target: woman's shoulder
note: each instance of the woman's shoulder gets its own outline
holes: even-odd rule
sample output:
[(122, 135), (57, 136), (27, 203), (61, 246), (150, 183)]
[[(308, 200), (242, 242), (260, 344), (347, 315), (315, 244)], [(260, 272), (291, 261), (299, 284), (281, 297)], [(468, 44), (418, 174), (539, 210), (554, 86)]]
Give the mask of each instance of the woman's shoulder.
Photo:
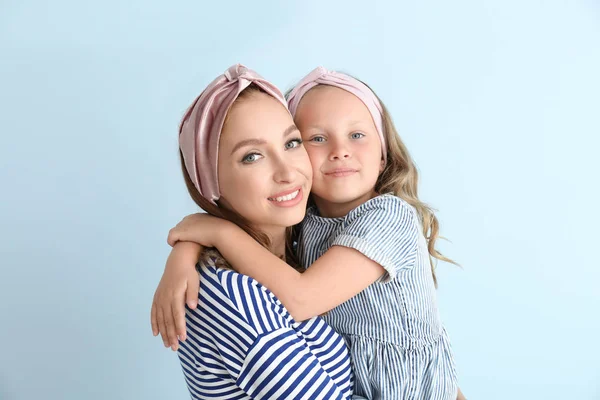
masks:
[(201, 284), (203, 278), (208, 278), (212, 280), (214, 285), (230, 290), (234, 288), (239, 292), (243, 292), (259, 290), (268, 294), (268, 297), (276, 298), (271, 292), (257, 281), (250, 277), (237, 272), (225, 261), (214, 255), (209, 253), (208, 255), (204, 255), (202, 259), (198, 262), (197, 267), (200, 276)]
[(223, 264), (217, 257), (209, 256), (200, 260), (197, 266), (200, 277), (200, 299), (202, 302), (202, 297), (225, 297), (231, 306), (239, 310), (247, 311), (248, 307), (255, 308), (267, 309), (280, 315), (283, 319), (288, 320), (293, 323), (291, 316), (287, 311), (279, 300), (271, 291), (254, 279), (249, 276), (241, 274), (232, 269), (227, 264)]

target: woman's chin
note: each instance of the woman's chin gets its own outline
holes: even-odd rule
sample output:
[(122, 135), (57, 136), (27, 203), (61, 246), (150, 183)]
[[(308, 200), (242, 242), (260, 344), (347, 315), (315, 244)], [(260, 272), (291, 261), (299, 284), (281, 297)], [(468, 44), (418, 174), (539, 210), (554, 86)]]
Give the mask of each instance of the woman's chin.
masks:
[(289, 227), (293, 226), (299, 223), (304, 219), (306, 212), (305, 208), (303, 208), (303, 209), (293, 213), (287, 213), (290, 215), (286, 215), (285, 218), (282, 218), (277, 221), (278, 225), (282, 226)]
[(269, 220), (268, 224), (270, 225), (284, 227), (290, 227), (295, 225), (299, 223), (304, 219), (306, 212), (306, 205), (304, 205), (284, 210), (280, 209), (275, 212), (270, 213), (267, 219)]

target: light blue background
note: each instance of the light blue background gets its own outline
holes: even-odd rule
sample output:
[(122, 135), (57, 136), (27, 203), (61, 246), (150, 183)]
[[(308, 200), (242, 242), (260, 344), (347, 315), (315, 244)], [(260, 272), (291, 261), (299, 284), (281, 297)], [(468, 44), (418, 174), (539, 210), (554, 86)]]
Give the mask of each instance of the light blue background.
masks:
[(463, 390), (469, 399), (600, 399), (600, 264), (598, 260), (600, 107), (600, 5), (593, 1), (431, 1), (244, 2), (150, 1), (5, 1), (0, 2), (0, 252), (0, 399), (188, 399), (177, 357), (150, 334), (149, 307), (169, 250), (165, 234), (181, 217), (196, 210), (185, 189), (179, 168), (176, 127), (185, 108), (210, 80), (237, 61), (246, 64), (286, 89), (318, 64), (354, 74), (372, 86), (388, 106), (421, 171), (421, 197), (438, 209), (444, 235), (453, 242), (441, 244), (442, 250), (464, 266), (439, 265), (441, 312), (452, 338)]

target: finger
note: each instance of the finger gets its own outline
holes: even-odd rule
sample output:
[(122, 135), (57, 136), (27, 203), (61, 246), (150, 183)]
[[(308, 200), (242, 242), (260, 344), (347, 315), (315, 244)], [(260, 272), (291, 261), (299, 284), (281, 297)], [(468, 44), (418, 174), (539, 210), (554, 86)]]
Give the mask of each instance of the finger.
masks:
[(163, 311), (161, 307), (157, 307), (157, 312), (159, 331), (165, 347), (169, 347), (169, 343), (167, 337), (167, 328), (164, 320), (164, 316)]
[(174, 245), (177, 241), (175, 232), (174, 232), (172, 228), (169, 232), (167, 240), (167, 242), (172, 248)]
[(157, 336), (159, 332), (157, 320), (157, 306), (155, 302), (153, 301), (151, 309), (151, 321), (152, 331), (154, 336)]
[(185, 312), (184, 305), (185, 305), (183, 296), (180, 297), (182, 298), (172, 304), (173, 307), (172, 311), (175, 323), (176, 334), (182, 342), (186, 340), (186, 329)]
[(199, 289), (199, 282), (198, 275), (194, 272), (193, 276), (188, 279), (186, 293), (186, 302), (189, 308), (194, 309), (196, 308), (198, 303)]
[[(171, 307), (168, 307), (163, 310), (167, 332), (168, 340), (169, 345), (171, 346), (172, 350), (176, 350), (178, 344), (178, 340), (175, 328), (175, 323), (172, 310), (172, 304)], [(171, 296), (172, 298), (176, 296)]]

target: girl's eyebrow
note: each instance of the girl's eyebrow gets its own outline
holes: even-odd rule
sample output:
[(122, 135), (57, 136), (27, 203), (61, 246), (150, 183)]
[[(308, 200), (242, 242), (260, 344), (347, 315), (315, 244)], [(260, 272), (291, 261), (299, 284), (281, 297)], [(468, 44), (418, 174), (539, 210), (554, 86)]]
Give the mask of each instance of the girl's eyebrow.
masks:
[(349, 126), (359, 125), (368, 123), (368, 121), (360, 120), (353, 120), (348, 123)]

